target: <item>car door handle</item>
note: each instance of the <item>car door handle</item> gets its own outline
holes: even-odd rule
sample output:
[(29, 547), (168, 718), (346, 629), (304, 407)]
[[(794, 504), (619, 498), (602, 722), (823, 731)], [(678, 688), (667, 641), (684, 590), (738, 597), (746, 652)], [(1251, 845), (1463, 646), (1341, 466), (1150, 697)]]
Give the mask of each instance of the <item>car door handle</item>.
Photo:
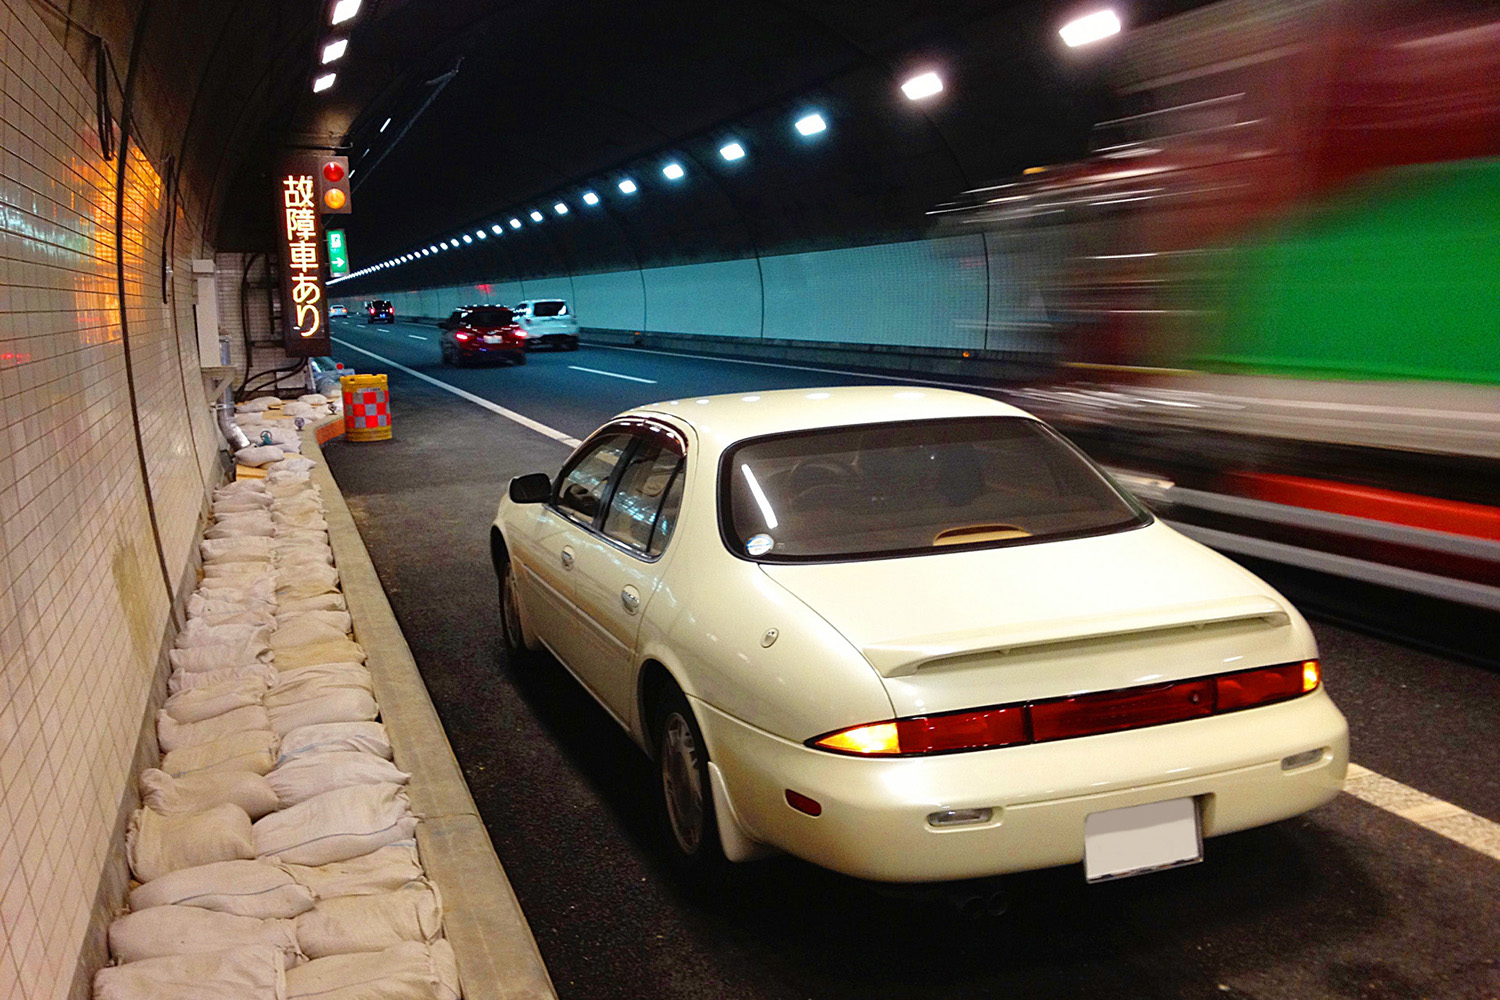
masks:
[(562, 566), (566, 569), (571, 569), (574, 564), (575, 558), (573, 550), (569, 547), (561, 549), (560, 558)]
[(621, 590), (621, 600), (626, 612), (633, 615), (638, 612), (641, 603), (639, 594), (634, 587), (626, 586)]

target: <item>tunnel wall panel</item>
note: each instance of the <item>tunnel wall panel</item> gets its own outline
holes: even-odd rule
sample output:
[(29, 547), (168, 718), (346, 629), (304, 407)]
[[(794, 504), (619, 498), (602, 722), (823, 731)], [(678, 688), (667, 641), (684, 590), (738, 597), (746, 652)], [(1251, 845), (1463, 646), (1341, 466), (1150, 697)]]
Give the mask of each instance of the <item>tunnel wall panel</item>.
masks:
[(579, 275), (573, 280), (578, 300), (572, 305), (580, 323), (586, 327), (633, 331), (645, 329), (645, 301), (640, 271), (631, 270)]
[(645, 286), (648, 326), (655, 331), (734, 337), (761, 337), (762, 293), (760, 269), (756, 260), (752, 258), (709, 263), (645, 269), (642, 273)]

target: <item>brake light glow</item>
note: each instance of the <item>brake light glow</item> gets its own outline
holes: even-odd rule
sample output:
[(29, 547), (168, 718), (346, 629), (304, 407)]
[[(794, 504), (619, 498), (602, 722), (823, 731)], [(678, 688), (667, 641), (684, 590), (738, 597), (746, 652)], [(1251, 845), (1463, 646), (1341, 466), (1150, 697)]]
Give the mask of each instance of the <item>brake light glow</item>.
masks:
[(806, 745), (833, 752), (861, 756), (902, 756), (947, 753), (1019, 745), (1109, 733), (1211, 716), (1285, 701), (1316, 690), (1321, 682), (1320, 666), (1316, 659), (1219, 675), (1027, 703), (864, 724), (813, 738)]
[(459, 331), (455, 333), (455, 339), (461, 341), (465, 341), (469, 339), (471, 335), (467, 332)]

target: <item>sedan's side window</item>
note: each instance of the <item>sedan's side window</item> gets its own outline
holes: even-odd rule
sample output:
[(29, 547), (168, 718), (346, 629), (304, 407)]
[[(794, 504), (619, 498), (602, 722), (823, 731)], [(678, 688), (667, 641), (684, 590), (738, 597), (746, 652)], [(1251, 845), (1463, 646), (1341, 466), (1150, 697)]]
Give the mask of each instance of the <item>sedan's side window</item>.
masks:
[(603, 531), (608, 537), (640, 552), (648, 552), (658, 514), (682, 459), (678, 452), (661, 441), (647, 438), (642, 440), (621, 477), (603, 524)]
[(648, 548), (648, 554), (654, 557), (661, 554), (670, 540), (677, 524), (681, 504), (685, 469), (680, 465), (672, 480), (661, 508)]
[(621, 458), (633, 439), (628, 433), (618, 433), (604, 436), (576, 461), (565, 474), (559, 486), (556, 505), (565, 515), (586, 525), (592, 526), (601, 507), (603, 496)]

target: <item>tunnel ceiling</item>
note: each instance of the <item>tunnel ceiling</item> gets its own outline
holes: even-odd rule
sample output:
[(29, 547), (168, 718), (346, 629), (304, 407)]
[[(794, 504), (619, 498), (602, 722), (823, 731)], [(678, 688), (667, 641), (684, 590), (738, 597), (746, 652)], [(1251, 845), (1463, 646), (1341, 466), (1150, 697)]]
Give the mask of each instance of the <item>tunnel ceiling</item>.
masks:
[[(1109, 51), (1067, 50), (1055, 35), (1062, 22), (1093, 5), (1053, 2), (1006, 4), (973, 0), (739, 0), (735, 2), (563, 3), (531, 0), (364, 0), (333, 90), (316, 96), (304, 85), (268, 118), (266, 152), (244, 163), (225, 211), (225, 243), (258, 250), (268, 240), (270, 212), (262, 211), (272, 152), (280, 143), (344, 145), (354, 167), (354, 213), (345, 220), (353, 265), (358, 267), (519, 215), (525, 227), (457, 254), (404, 265), (400, 280), (413, 286), (501, 272), (531, 274), (685, 262), (916, 236), (925, 231), (924, 210), (962, 189), (1015, 174), (1026, 166), (1075, 157), (1086, 148), (1089, 126), (1110, 110), (1101, 82)], [(941, 70), (947, 90), (933, 102), (908, 103), (897, 88), (908, 73), (928, 66)], [(1113, 5), (1130, 24), (1142, 24), (1200, 4), (1191, 0), (1137, 0)], [(791, 124), (805, 110), (820, 111), (828, 132), (808, 141)], [(748, 156), (729, 164), (716, 152), (730, 137), (743, 143)], [(669, 159), (682, 163), (687, 176), (673, 183), (659, 173)], [(641, 186), (629, 199), (614, 186), (627, 174)], [(597, 190), (604, 204), (589, 209), (580, 200), (584, 190)], [(550, 206), (561, 198), (572, 211), (557, 220)], [(542, 210), (548, 224), (534, 227), (525, 214)], [(309, 65), (322, 38), (305, 45)]]

